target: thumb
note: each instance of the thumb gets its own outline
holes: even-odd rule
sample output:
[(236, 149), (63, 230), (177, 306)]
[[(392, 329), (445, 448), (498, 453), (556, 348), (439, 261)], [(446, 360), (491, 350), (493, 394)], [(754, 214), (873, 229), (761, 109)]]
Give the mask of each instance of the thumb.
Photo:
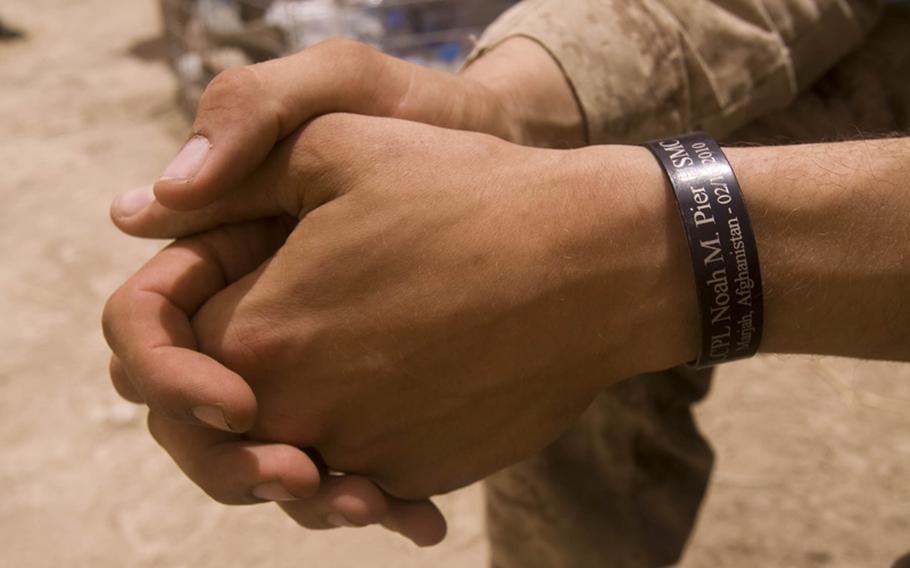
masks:
[[(377, 134), (381, 132), (392, 138), (392, 127), (378, 123), (384, 119), (341, 114), (333, 114), (315, 119), (278, 144), (254, 172), (213, 203), (189, 211), (177, 211), (167, 208), (154, 198), (151, 186), (136, 189), (123, 195), (111, 208), (111, 220), (124, 233), (143, 238), (178, 238), (193, 235), (218, 227), (240, 222), (281, 217), (287, 222), (302, 217), (308, 212), (337, 197), (354, 186), (354, 179), (360, 170), (373, 162), (365, 157), (376, 144)], [(125, 216), (122, 211), (125, 203), (133, 200), (146, 201), (145, 205)], [(411, 124), (398, 121), (400, 126)]]
[[(294, 55), (251, 66), (225, 71), (212, 81), (202, 96), (191, 136), (161, 177), (153, 186), (127, 192), (113, 203), (111, 212), (116, 224), (130, 234), (142, 236), (176, 237), (185, 235), (186, 221), (175, 217), (178, 211), (196, 210), (215, 203), (232, 192), (260, 167), (276, 145), (308, 121), (320, 115), (338, 112), (405, 119), (449, 128), (487, 132), (505, 137), (508, 130), (500, 103), (490, 90), (479, 83), (444, 72), (423, 67), (383, 54), (368, 46), (347, 39), (331, 39)], [(195, 231), (210, 229), (228, 221), (210, 214), (206, 221), (194, 226)], [(150, 206), (158, 210), (152, 215), (136, 216)], [(117, 220), (132, 217), (126, 230)]]
[(227, 70), (216, 77), (202, 95), (190, 137), (154, 186), (154, 195), (163, 207), (174, 210), (196, 209), (211, 203), (232, 190), (261, 164), (276, 143), (313, 117), (335, 111), (345, 111), (363, 114), (386, 114), (407, 89), (409, 82), (408, 65), (388, 57), (365, 45), (349, 40), (336, 39), (326, 41), (295, 55), (250, 66)]

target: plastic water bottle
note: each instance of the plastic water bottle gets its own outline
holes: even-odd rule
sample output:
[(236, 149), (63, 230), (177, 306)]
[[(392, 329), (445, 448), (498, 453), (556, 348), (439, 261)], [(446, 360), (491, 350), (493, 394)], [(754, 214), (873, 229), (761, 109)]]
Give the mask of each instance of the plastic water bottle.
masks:
[[(470, 50), (470, 35), (479, 34), (496, 16), (518, 0), (275, 0), (266, 12), (265, 22), (284, 30), (290, 51), (298, 51), (333, 36), (345, 36), (371, 45), (389, 54), (426, 66), (451, 70), (459, 66)], [(207, 0), (219, 2), (232, 0)]]
[(220, 34), (227, 34), (236, 33), (243, 30), (243, 23), (241, 17), (241, 5), (237, 0), (196, 0), (195, 7), (195, 18), (199, 20), (204, 28), (212, 32)]
[(288, 44), (288, 50), (292, 52), (300, 51), (311, 45), (332, 37), (344, 35), (345, 30), (337, 4), (334, 0), (276, 0), (268, 9), (264, 18), (265, 22), (284, 30)]

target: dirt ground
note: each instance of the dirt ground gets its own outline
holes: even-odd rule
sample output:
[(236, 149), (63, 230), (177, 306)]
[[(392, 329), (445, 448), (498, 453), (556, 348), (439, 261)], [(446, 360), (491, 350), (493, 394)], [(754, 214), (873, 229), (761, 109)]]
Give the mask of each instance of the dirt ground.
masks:
[[(481, 492), (476, 486), (439, 499), (452, 524), (449, 538), (440, 546), (423, 552), (378, 529), (308, 532), (298, 528), (274, 507), (229, 508), (211, 502), (177, 471), (145, 432), (143, 411), (117, 399), (106, 378), (107, 351), (98, 326), (105, 297), (161, 244), (129, 239), (117, 233), (107, 221), (107, 204), (119, 191), (153, 180), (177, 149), (186, 128), (172, 103), (174, 83), (164, 64), (135, 56), (136, 46), (156, 36), (159, 25), (154, 0), (3, 0), (0, 17), (28, 32), (28, 40), (0, 46), (0, 383), (0, 567), (144, 567), (305, 566), (310, 567), (480, 567), (485, 563)], [(701, 425), (715, 445), (719, 460), (711, 490), (682, 567), (726, 566), (829, 567), (888, 566), (910, 546), (910, 366), (831, 359), (764, 357), (722, 368), (711, 396), (698, 412)]]

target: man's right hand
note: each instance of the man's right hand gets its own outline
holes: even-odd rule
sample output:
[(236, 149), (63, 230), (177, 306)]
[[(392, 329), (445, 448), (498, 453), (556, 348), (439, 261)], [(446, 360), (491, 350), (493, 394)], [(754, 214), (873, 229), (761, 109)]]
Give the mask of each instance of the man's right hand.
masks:
[[(154, 238), (184, 236), (242, 219), (219, 205), (219, 200), (233, 190), (259, 166), (279, 142), (312, 118), (335, 111), (403, 119), (454, 129), (482, 132), (525, 145), (565, 147), (583, 145), (585, 137), (581, 114), (571, 89), (555, 61), (543, 47), (528, 38), (509, 39), (475, 61), (460, 76), (425, 68), (383, 54), (363, 44), (343, 39), (329, 40), (292, 56), (223, 72), (205, 89), (189, 138), (180, 152), (153, 186), (137, 188), (120, 196), (112, 205), (112, 219), (120, 229), (131, 235)], [(201, 225), (199, 214), (189, 218), (180, 211), (205, 209), (207, 221)]]

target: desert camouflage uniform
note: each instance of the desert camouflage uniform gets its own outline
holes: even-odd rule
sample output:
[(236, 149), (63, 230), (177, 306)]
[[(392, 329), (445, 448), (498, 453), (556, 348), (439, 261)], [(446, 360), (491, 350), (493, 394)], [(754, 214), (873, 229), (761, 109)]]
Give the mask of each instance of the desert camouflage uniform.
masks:
[[(842, 139), (864, 134), (910, 130), (910, 7), (893, 5), (882, 11), (882, 2), (847, 0), (527, 0), (502, 16), (480, 39), (473, 58), (513, 35), (528, 36), (543, 45), (561, 66), (585, 116), (589, 143), (636, 142), (703, 128), (725, 142), (778, 143)], [(710, 476), (713, 454), (695, 425), (690, 407), (710, 389), (710, 373), (678, 369), (629, 379), (604, 392), (570, 431), (542, 452), (491, 477), (486, 483), (488, 528), (494, 568), (643, 568), (677, 563), (691, 531)]]
[[(526, 0), (492, 25), (478, 42), (473, 58), (509, 37), (523, 34), (547, 48), (562, 68), (585, 115), (589, 143), (634, 142), (695, 129), (705, 129), (726, 142), (786, 142), (843, 139), (857, 134), (910, 130), (910, 9), (892, 7), (879, 19), (881, 2), (856, 0)], [(638, 568), (667, 565), (677, 561), (690, 533), (710, 476), (714, 456), (695, 426), (690, 407), (707, 394), (711, 373), (677, 369), (626, 380), (603, 393), (576, 426), (543, 452), (490, 478), (487, 483), (488, 524), (494, 568)], [(262, 12), (243, 12), (244, 27), (234, 30), (201, 25), (191, 15), (192, 0), (160, 0), (175, 59), (187, 50), (201, 53), (201, 78), (181, 81), (181, 99), (190, 115), (206, 82), (223, 69), (285, 54), (288, 48), (279, 30), (258, 23)]]

